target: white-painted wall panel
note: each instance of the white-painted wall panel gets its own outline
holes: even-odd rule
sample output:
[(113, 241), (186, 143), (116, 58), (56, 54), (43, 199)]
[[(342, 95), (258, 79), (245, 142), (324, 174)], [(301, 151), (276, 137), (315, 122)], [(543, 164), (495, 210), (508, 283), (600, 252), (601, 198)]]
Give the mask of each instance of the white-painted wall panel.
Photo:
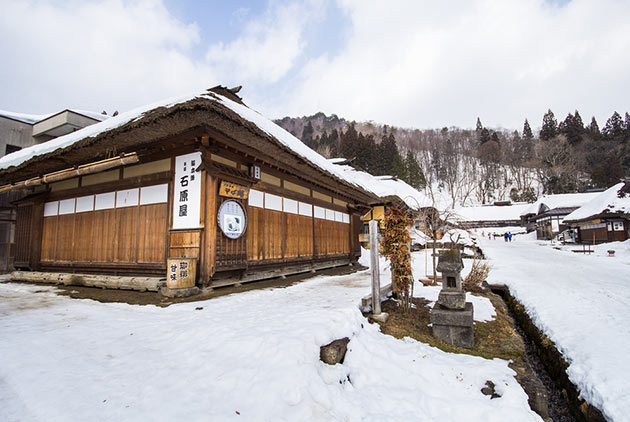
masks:
[(138, 187), (133, 189), (129, 189), (116, 192), (116, 208), (120, 208), (133, 206), (137, 206), (139, 202), (139, 191)]
[(252, 189), (250, 189), (248, 198), (248, 202), (249, 206), (263, 208), (264, 204), (264, 194), (263, 192)]
[(49, 202), (45, 203), (44, 208), (44, 216), (54, 216), (58, 215), (58, 213), (59, 201), (51, 201), (53, 202)]
[(297, 201), (285, 198), (283, 198), (283, 204), (284, 202), (283, 208), (284, 212), (290, 213), (293, 214), (298, 214), (298, 205)]
[(325, 219), (326, 215), (326, 209), (322, 208), (323, 207), (314, 206), (314, 217), (317, 218), (321, 219)]
[(115, 202), (115, 196), (116, 196), (115, 192), (108, 192), (110, 193), (98, 194), (95, 197), (95, 210), (101, 210), (110, 209), (114, 208)]
[(145, 205), (161, 203), (166, 203), (168, 198), (168, 184), (162, 184), (153, 186), (143, 187), (140, 190), (140, 205)]
[(264, 208), (278, 211), (282, 211), (283, 209), (282, 197), (275, 195), (267, 193), (265, 193), (265, 201)]
[(310, 204), (302, 202), (299, 202), (299, 214), (303, 216), (312, 217), (313, 215), (313, 206)]
[(90, 195), (88, 196), (78, 197), (76, 200), (76, 211), (77, 213), (93, 211), (94, 209), (94, 195)]
[(59, 215), (63, 215), (72, 214), (75, 212), (75, 198), (71, 198), (73, 199), (60, 200), (59, 203)]

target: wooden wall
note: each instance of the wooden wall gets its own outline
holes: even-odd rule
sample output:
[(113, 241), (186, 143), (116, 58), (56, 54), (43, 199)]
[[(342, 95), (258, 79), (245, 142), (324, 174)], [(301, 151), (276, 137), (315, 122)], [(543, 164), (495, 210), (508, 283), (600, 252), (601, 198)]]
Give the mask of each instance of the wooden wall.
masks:
[(278, 261), (290, 259), (309, 259), (313, 257), (313, 218), (279, 211), (250, 206), (248, 206), (248, 226), (246, 234), (247, 242), (247, 257), (250, 264)]
[(43, 217), (43, 221), (41, 259), (42, 263), (120, 263), (131, 264), (154, 263), (165, 264), (166, 236), (168, 209), (166, 203), (154, 204)]
[[(249, 266), (279, 262), (302, 261), (343, 255), (347, 256), (351, 253), (350, 230), (351, 226), (349, 215), (330, 209), (326, 210), (320, 207), (315, 207), (311, 204), (287, 198), (280, 198), (283, 205), (278, 205), (278, 195), (271, 195), (276, 201), (275, 205), (269, 206), (267, 198), (268, 194), (263, 192), (262, 202), (250, 201), (247, 207), (248, 225), (246, 233), (247, 245), (247, 258)], [(345, 221), (334, 221), (334, 215), (339, 219), (345, 215)], [(319, 208), (321, 215), (313, 212), (314, 208)], [(218, 232), (217, 236), (227, 240), (222, 234)]]

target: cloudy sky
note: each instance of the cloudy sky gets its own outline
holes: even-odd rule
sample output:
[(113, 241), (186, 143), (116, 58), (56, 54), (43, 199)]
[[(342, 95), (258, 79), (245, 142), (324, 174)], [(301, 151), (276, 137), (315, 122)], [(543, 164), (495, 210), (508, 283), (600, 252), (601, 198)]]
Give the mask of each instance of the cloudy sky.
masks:
[(305, 115), (321, 111), (356, 120), (368, 120), (408, 127), (426, 128), (449, 126), (473, 127), (478, 115), (487, 127), (521, 128), (525, 117), (536, 127), (549, 107), (560, 120), (577, 108), (586, 122), (594, 115), (601, 127), (613, 111), (630, 111), (630, 1), (624, 0), (407, 0), (200, 1), (187, 0), (0, 0), (0, 109), (31, 113), (46, 113), (68, 108), (121, 111), (165, 98), (202, 90), (218, 84), (244, 87), (240, 94), (247, 104), (271, 118)]

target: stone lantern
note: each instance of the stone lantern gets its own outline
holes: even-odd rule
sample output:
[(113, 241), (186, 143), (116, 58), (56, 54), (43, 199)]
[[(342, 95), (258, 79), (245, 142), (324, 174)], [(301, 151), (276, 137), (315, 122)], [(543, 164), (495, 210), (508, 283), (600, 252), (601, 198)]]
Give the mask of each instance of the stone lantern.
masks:
[(473, 320), (473, 306), (471, 302), (466, 302), (466, 293), (462, 290), (461, 271), (463, 267), (463, 262), (459, 250), (453, 249), (440, 252), (437, 269), (442, 275), (442, 289), (439, 294), (438, 300), (431, 311), (430, 316), (433, 336), (445, 342), (459, 347), (472, 348), (474, 339)]

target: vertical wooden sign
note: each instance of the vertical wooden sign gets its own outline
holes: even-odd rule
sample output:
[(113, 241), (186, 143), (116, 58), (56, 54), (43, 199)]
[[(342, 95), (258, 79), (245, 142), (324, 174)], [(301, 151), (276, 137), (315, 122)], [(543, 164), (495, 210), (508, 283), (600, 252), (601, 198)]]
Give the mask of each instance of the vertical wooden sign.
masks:
[(176, 157), (175, 164), (173, 212), (173, 229), (181, 229), (198, 228), (200, 224), (201, 184), (201, 174), (196, 170), (201, 163), (201, 152), (196, 152)]

